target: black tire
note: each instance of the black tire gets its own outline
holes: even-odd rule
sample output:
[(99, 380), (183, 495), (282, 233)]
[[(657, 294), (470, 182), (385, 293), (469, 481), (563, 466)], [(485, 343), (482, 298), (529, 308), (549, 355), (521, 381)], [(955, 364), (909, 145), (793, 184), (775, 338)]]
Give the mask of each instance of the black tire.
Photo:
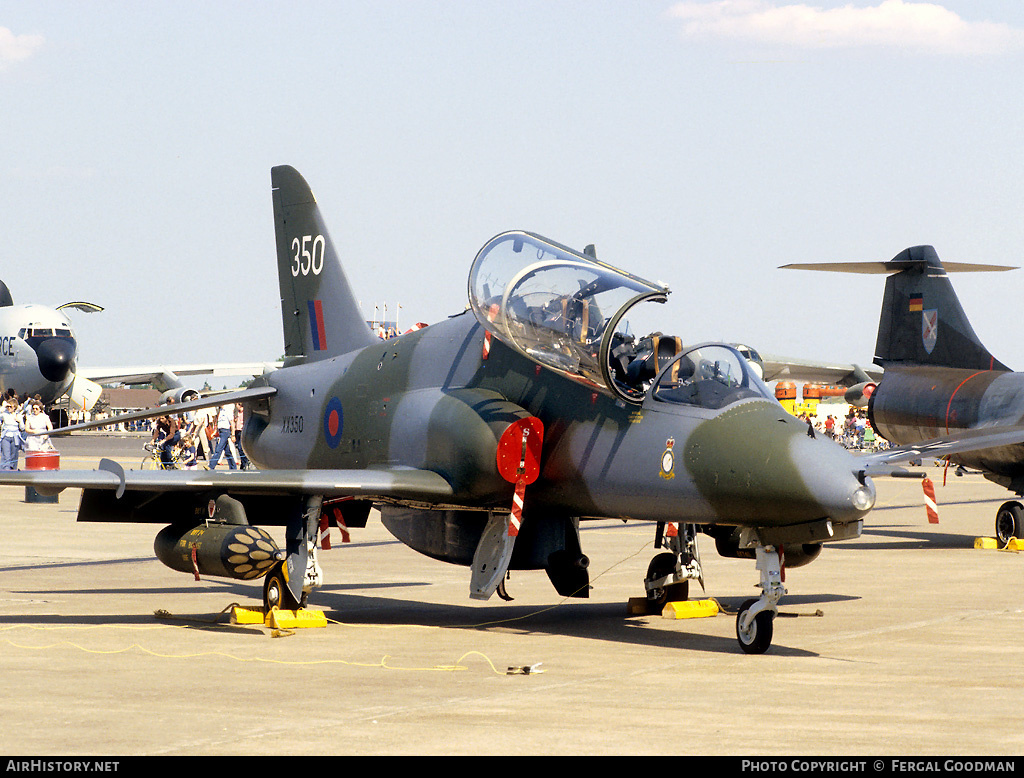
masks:
[[(654, 589), (647, 592), (647, 597), (650, 602), (660, 607), (669, 602), (687, 601), (688, 597), (689, 580), (684, 580)], [(666, 552), (657, 555), (652, 559), (649, 565), (645, 582), (662, 578), (674, 573), (676, 564), (676, 556), (672, 553)]]
[(1004, 547), (1012, 537), (1020, 538), (1024, 537), (1024, 506), (1014, 500), (1003, 504), (997, 511), (995, 522), (995, 531), (997, 540)]
[(743, 603), (737, 615), (736, 626), (737, 639), (744, 652), (750, 654), (764, 654), (770, 646), (773, 635), (774, 612), (770, 611), (761, 611), (756, 615), (748, 633), (742, 633), (739, 625), (743, 616), (758, 600), (750, 599)]
[(275, 607), (280, 610), (296, 610), (299, 605), (292, 594), (288, 586), (283, 569), (283, 563), (279, 563), (272, 568), (265, 578), (263, 593), (264, 607), (268, 612)]

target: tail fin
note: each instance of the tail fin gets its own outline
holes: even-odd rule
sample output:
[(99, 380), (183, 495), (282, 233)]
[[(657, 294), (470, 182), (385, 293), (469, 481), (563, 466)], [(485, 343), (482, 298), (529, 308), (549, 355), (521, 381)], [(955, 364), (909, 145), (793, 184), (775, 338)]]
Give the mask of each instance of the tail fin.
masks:
[(906, 249), (888, 262), (786, 265), (785, 268), (823, 270), (853, 273), (889, 273), (885, 288), (875, 350), (874, 363), (884, 366), (891, 364), (916, 364), (980, 370), (1010, 370), (1004, 364), (995, 359), (980, 341), (973, 330), (947, 276), (948, 272), (1015, 270), (1007, 266), (950, 263), (944, 266), (932, 246), (917, 246)]
[(291, 166), (278, 166), (271, 169), (278, 268), (286, 360), (318, 361), (339, 355), (375, 342), (352, 293), (314, 197), (304, 178)]

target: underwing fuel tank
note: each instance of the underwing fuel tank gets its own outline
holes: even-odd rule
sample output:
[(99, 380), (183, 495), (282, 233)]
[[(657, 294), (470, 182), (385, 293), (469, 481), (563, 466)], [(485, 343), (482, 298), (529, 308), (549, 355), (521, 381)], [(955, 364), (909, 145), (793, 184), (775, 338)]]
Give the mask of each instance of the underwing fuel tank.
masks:
[(168, 526), (158, 533), (154, 542), (154, 550), (157, 557), (166, 566), (181, 572), (246, 580), (256, 579), (266, 574), (284, 555), (270, 535), (260, 528), (247, 525), (238, 525), (211, 523), (192, 527)]

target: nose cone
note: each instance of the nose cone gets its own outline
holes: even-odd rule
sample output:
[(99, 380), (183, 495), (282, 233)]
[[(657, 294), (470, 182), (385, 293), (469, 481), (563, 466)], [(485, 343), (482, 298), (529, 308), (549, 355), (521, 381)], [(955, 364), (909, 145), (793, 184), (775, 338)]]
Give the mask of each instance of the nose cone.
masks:
[(809, 437), (807, 425), (790, 416), (774, 404), (753, 403), (738, 406), (697, 427), (687, 440), (685, 454), (687, 468), (698, 489), (720, 518), (751, 523), (766, 527), (790, 525), (825, 519), (844, 524), (862, 517), (874, 504), (874, 486), (869, 482), (862, 484), (855, 475), (857, 461), (849, 452), (823, 435)]
[(59, 383), (65, 380), (71, 369), (76, 352), (76, 346), (74, 341), (68, 338), (50, 338), (38, 344), (35, 348), (40, 372), (46, 380)]
[(845, 523), (859, 519), (868, 513), (875, 504), (876, 494), (873, 482), (867, 477), (863, 484), (855, 474), (857, 469), (855, 457), (841, 446), (821, 436), (814, 439), (804, 436), (792, 439), (790, 449), (795, 465), (802, 474), (805, 485), (814, 500), (821, 508), (823, 515), (838, 523)]

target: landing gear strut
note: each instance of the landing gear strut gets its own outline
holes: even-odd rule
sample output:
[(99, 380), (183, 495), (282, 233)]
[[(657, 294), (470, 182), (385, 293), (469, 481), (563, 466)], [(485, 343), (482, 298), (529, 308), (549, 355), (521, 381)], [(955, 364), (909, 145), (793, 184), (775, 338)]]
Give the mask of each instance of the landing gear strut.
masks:
[(319, 530), (319, 520), (322, 509), (322, 496), (317, 495), (306, 498), (305, 503), (290, 516), (285, 528), (286, 544), (286, 559), (275, 565), (266, 576), (263, 593), (265, 609), (294, 610), (305, 607), (310, 592), (322, 584), (322, 572), (318, 563), (316, 543)]
[(648, 604), (654, 609), (660, 610), (666, 603), (684, 601), (688, 599), (690, 579), (696, 579), (703, 586), (703, 575), (696, 540), (696, 524), (681, 524), (677, 530), (675, 525), (659, 523), (656, 538), (655, 547), (669, 549), (655, 556), (650, 562), (645, 580), (645, 587)]
[(778, 610), (778, 602), (786, 592), (782, 582), (782, 566), (778, 550), (775, 546), (759, 545), (756, 548), (756, 566), (760, 573), (761, 598), (745, 601), (737, 614), (736, 627), (737, 639), (744, 652), (751, 654), (762, 654), (769, 648), (773, 635), (773, 622)]

